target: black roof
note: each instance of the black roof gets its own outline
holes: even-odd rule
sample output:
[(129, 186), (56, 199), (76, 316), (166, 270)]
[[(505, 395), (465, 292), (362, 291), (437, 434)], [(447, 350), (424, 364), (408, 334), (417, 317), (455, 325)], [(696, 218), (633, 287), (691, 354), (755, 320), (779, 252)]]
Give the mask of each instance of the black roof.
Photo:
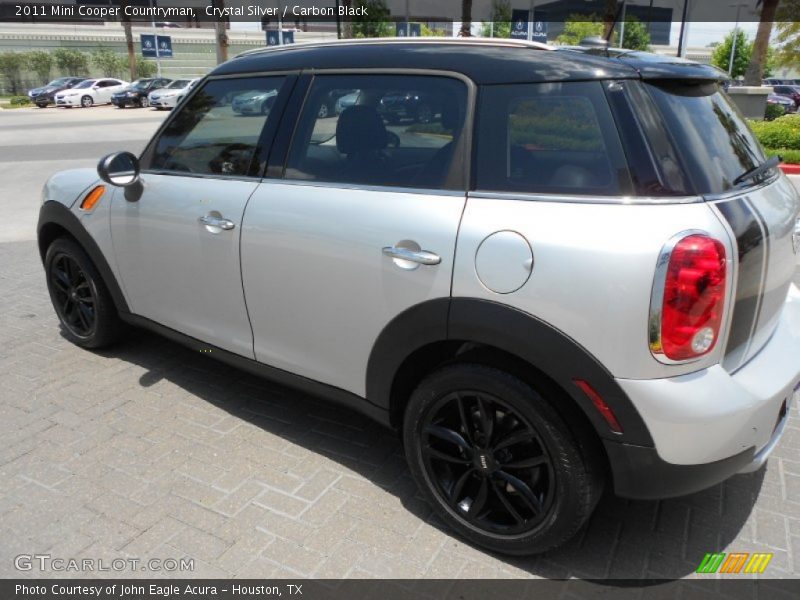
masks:
[(242, 74), (267, 71), (276, 71), (369, 68), (387, 69), (392, 68), (452, 71), (462, 73), (479, 84), (599, 80), (603, 79), (654, 78), (722, 80), (723, 73), (705, 65), (640, 52), (633, 56), (598, 56), (583, 52), (566, 50), (556, 51), (541, 45), (525, 43), (459, 40), (433, 41), (418, 38), (412, 41), (373, 40), (291, 45), (248, 52), (217, 67), (211, 75)]

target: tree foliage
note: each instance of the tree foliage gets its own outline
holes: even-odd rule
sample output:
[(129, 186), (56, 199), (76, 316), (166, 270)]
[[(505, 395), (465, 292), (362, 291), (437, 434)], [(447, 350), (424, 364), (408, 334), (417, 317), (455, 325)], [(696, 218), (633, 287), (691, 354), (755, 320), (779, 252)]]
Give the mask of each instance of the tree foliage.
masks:
[(28, 70), (35, 72), (41, 84), (45, 84), (49, 82), (54, 59), (50, 53), (42, 50), (34, 50), (26, 53), (25, 62)]
[(509, 0), (492, 0), (492, 4), (490, 16), (488, 22), (484, 22), (482, 26), (482, 37), (509, 38), (511, 33), (511, 24), (512, 8)]
[(55, 60), (57, 67), (61, 72), (71, 76), (80, 76), (88, 74), (89, 58), (87, 54), (70, 48), (58, 48), (52, 53)]
[(783, 66), (796, 66), (800, 61), (800, 3), (794, 2), (781, 2), (777, 10), (776, 27), (777, 32), (774, 41), (778, 47), (776, 58), (779, 64)]
[(574, 46), (579, 45), (580, 41), (588, 37), (601, 37), (604, 35), (605, 25), (603, 19), (595, 14), (587, 16), (577, 14), (573, 14), (568, 16), (565, 22), (563, 32), (556, 39), (557, 42), (564, 45), (570, 45)]
[(736, 48), (733, 62), (733, 66), (730, 76), (735, 79), (744, 75), (750, 62), (752, 50), (752, 42), (749, 41), (746, 34), (740, 29), (729, 33), (722, 42), (714, 50), (712, 54), (712, 64), (728, 73), (729, 69), (734, 37), (736, 37)]
[(136, 67), (137, 73), (137, 77), (142, 78), (147, 78), (154, 77), (157, 72), (157, 65), (155, 62), (147, 60), (138, 60)]
[(643, 51), (648, 51), (650, 43), (650, 35), (648, 32), (647, 25), (641, 21), (634, 15), (626, 15), (624, 32), (623, 37), (623, 47), (627, 49)]
[(101, 71), (104, 76), (111, 77), (119, 77), (126, 69), (128, 65), (127, 58), (107, 47), (101, 47), (94, 51), (92, 55), (92, 64)]
[(390, 12), (384, 0), (355, 0), (354, 7), (365, 7), (366, 16), (352, 17), (352, 37), (359, 38), (385, 37), (394, 35), (392, 24), (389, 21)]
[(16, 95), (21, 85), (20, 80), (20, 74), (25, 65), (25, 58), (24, 54), (16, 52), (4, 52), (0, 54), (0, 71), (8, 80), (12, 94)]

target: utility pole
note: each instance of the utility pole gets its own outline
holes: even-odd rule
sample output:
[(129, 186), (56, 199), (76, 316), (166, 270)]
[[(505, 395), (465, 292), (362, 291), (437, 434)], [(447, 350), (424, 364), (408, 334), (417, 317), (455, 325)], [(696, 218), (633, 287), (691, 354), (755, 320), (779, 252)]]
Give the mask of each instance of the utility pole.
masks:
[(688, 21), (689, 6), (690, 0), (684, 0), (683, 12), (682, 13), (677, 56), (680, 57), (685, 57), (688, 35), (689, 24)]
[[(227, 61), (228, 57), (228, 39), (226, 29), (226, 23), (223, 17), (217, 17), (218, 20), (215, 22), (216, 44), (216, 53), (217, 65)], [(214, 8), (224, 9), (224, 0), (212, 0)]]
[(153, 8), (153, 0), (149, 0), (150, 4), (151, 12), (151, 24), (153, 31), (153, 36), (155, 48), (156, 55), (157, 71), (157, 76), (160, 78), (162, 74), (160, 56), (159, 46), (158, 41), (158, 31), (155, 24), (155, 20)]
[(733, 77), (732, 73), (733, 69), (735, 56), (737, 47), (738, 35), (740, 12), (741, 8), (748, 6), (745, 4), (731, 4), (730, 7), (736, 7), (736, 19), (733, 34), (732, 44), (728, 70), (729, 76)]
[(529, 11), (529, 19), (527, 36), (527, 40), (532, 42), (535, 23), (535, 0), (530, 0)]

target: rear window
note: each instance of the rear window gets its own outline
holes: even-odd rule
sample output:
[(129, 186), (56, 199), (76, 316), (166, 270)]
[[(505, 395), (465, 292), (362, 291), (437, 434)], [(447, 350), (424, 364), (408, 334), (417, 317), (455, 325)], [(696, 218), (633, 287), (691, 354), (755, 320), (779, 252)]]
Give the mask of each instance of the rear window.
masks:
[[(696, 192), (702, 194), (722, 193), (737, 188), (733, 183), (740, 175), (762, 163), (765, 159), (762, 149), (739, 112), (717, 84), (682, 84), (672, 83), (665, 85), (646, 84), (645, 87), (655, 102), (676, 147), (685, 171), (689, 174)], [(744, 185), (752, 185), (758, 182), (750, 179)]]
[(477, 188), (481, 190), (537, 193), (611, 196), (628, 194), (631, 190), (630, 180), (619, 138), (600, 82), (570, 82), (559, 83), (488, 86), (482, 89), (478, 130)]

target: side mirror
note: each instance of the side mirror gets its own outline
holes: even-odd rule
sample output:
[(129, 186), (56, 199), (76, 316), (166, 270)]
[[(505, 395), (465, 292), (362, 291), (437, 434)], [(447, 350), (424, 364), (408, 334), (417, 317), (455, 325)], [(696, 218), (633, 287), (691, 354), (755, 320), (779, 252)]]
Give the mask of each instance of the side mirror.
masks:
[(97, 169), (98, 174), (103, 181), (112, 185), (120, 187), (127, 187), (133, 185), (139, 181), (140, 165), (137, 157), (129, 152), (124, 151), (110, 154), (106, 156), (99, 161)]

